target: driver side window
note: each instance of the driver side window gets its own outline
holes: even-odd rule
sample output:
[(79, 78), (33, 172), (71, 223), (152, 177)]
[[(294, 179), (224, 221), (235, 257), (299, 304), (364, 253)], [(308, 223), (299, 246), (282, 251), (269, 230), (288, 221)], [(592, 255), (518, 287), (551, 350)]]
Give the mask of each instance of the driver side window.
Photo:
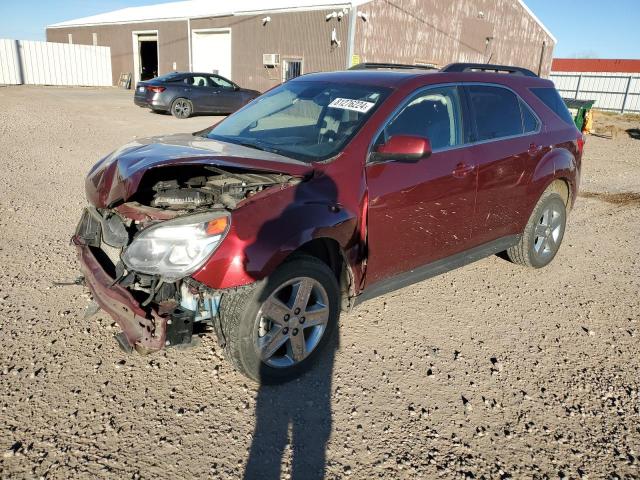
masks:
[(460, 110), (460, 95), (457, 87), (452, 86), (429, 89), (418, 94), (410, 100), (396, 116), (387, 124), (376, 144), (385, 143), (390, 137), (397, 135), (407, 135), (429, 138), (433, 150), (456, 146), (462, 143), (462, 130)]

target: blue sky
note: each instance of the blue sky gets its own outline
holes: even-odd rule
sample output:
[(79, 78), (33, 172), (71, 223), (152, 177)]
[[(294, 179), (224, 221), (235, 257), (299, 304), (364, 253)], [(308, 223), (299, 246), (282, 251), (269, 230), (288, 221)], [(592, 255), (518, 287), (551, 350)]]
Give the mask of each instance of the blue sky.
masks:
[[(555, 57), (640, 58), (640, 0), (525, 0), (528, 5), (558, 39), (558, 44), (554, 52)], [(0, 0), (0, 38), (10, 38), (44, 40), (45, 25), (61, 21), (91, 15), (124, 7), (160, 3), (162, 0)]]

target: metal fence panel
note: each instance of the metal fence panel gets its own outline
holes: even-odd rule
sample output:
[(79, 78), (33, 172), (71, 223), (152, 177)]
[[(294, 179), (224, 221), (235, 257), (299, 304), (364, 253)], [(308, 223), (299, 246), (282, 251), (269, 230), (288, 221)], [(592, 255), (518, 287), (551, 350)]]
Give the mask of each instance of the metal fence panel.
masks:
[(591, 100), (595, 100), (594, 108), (604, 110), (623, 112), (640, 112), (640, 76), (636, 73), (584, 72), (551, 72), (550, 78), (563, 97)]
[(50, 85), (85, 86), (112, 86), (112, 81), (110, 47), (104, 47), (47, 42), (0, 39), (0, 84), (27, 84)]

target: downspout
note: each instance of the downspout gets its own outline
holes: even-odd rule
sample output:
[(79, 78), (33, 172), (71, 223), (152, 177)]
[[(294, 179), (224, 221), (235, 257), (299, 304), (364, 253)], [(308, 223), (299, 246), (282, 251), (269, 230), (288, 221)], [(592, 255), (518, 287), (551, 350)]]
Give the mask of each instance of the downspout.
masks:
[(191, 33), (191, 27), (190, 18), (187, 18), (187, 27), (188, 33), (187, 31), (188, 47), (188, 65), (190, 73), (193, 69), (192, 68), (192, 54)]
[(546, 51), (546, 41), (543, 41), (541, 49), (538, 70), (538, 76), (541, 76), (543, 63), (544, 58)]
[(354, 47), (356, 26), (357, 14), (357, 8), (352, 4), (349, 14), (348, 46), (347, 51), (346, 67), (347, 69), (351, 67), (352, 58), (354, 53)]

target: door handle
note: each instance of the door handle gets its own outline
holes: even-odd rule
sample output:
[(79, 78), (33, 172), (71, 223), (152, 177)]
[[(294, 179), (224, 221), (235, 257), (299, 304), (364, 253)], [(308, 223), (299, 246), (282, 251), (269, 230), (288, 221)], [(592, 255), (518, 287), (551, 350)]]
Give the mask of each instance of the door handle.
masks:
[(527, 151), (530, 156), (534, 156), (542, 149), (534, 143), (531, 143)]
[(470, 173), (475, 169), (475, 165), (470, 165), (463, 163), (458, 163), (452, 173), (454, 177), (458, 178), (462, 178), (466, 176)]

